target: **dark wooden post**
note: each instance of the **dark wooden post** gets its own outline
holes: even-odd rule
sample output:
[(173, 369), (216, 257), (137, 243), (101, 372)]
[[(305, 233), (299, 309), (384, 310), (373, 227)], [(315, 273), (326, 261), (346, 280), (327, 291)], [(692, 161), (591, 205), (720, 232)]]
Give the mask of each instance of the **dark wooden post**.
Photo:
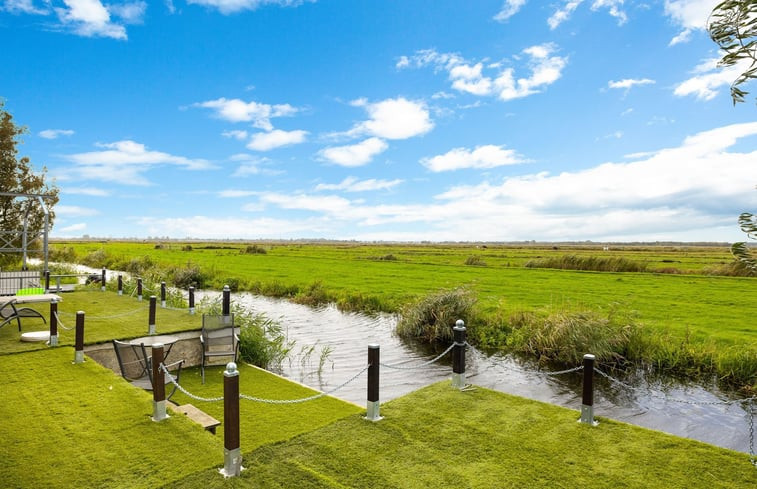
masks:
[(156, 334), (156, 296), (152, 295), (150, 298), (149, 310), (148, 319), (148, 334)]
[(226, 317), (230, 316), (230, 289), (228, 285), (224, 285), (222, 295), (222, 315)]
[(138, 301), (142, 301), (143, 293), (143, 287), (142, 278), (138, 278), (137, 281), (137, 295)]
[(226, 477), (240, 476), (242, 460), (240, 444), (239, 409), (239, 374), (235, 362), (229, 362), (224, 373), (224, 467), (220, 472)]
[(49, 293), (50, 291), (50, 272), (49, 270), (45, 270), (44, 274), (45, 280), (45, 293)]
[(85, 315), (84, 311), (78, 311), (76, 314), (75, 346), (75, 354), (74, 363), (84, 363), (84, 354), (83, 350), (84, 344), (84, 325)]
[(164, 308), (166, 307), (166, 285), (165, 281), (161, 281), (161, 292), (160, 290), (161, 297), (161, 307)]
[(117, 278), (118, 290), (118, 296), (123, 295), (123, 279), (122, 275), (119, 274)]
[(378, 421), (382, 419), (380, 415), (379, 384), (380, 362), (380, 345), (376, 344), (368, 344), (368, 363), (367, 396), (367, 400), (366, 419), (370, 421)]
[(188, 301), (189, 307), (189, 313), (194, 315), (195, 311), (195, 290), (194, 286), (190, 286), (188, 291), (189, 295)]
[(57, 310), (58, 306), (57, 299), (52, 299), (50, 303), (49, 326), (50, 339), (49, 340), (49, 346), (53, 347), (58, 345), (58, 331)]
[(165, 379), (163, 370), (160, 367), (164, 360), (164, 344), (157, 343), (152, 346), (151, 354), (153, 391), (153, 421), (161, 421), (167, 418), (166, 410), (165, 387)]
[(593, 403), (594, 393), (594, 388), (593, 384), (594, 376), (594, 370), (595, 356), (591, 354), (585, 354), (583, 358), (583, 369), (584, 373), (583, 382), (582, 401), (580, 422), (594, 426), (598, 424), (594, 419)]
[(453, 364), (452, 387), (462, 389), (465, 387), (465, 359), (466, 337), (466, 328), (463, 320), (457, 320), (455, 327), (453, 328), (454, 344), (452, 352), (453, 354)]
[(102, 268), (101, 283), (101, 291), (105, 291), (106, 289), (106, 268), (104, 267)]

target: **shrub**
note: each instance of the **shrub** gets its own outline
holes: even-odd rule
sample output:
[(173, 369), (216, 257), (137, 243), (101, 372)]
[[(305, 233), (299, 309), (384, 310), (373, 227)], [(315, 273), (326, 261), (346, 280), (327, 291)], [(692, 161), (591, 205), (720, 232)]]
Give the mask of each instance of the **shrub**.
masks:
[(240, 357), (246, 361), (262, 368), (280, 371), (282, 362), (288, 357), (295, 343), (287, 339), (280, 324), (261, 313), (252, 313), (236, 306), (234, 310), (236, 324), (240, 327)]
[(266, 249), (261, 246), (256, 245), (258, 244), (252, 244), (254, 245), (249, 245), (243, 250), (241, 250), (242, 253), (247, 254), (265, 254), (267, 253)]
[(73, 247), (51, 247), (49, 253), (49, 257), (50, 261), (58, 262), (75, 263), (77, 259), (77, 255)]
[(545, 268), (575, 270), (588, 271), (613, 272), (643, 272), (647, 270), (647, 264), (628, 259), (621, 257), (601, 257), (568, 255), (530, 260), (526, 262), (525, 267), (530, 268)]
[(184, 251), (189, 252), (193, 250), (193, 247), (189, 244), (185, 244), (187, 245), (182, 246), (181, 251)]
[(400, 319), (396, 327), (396, 331), (399, 336), (405, 338), (415, 338), (429, 343), (453, 341), (453, 328), (457, 320), (461, 319), (469, 323), (474, 315), (474, 307), (476, 300), (472, 292), (464, 288), (457, 288), (452, 290), (444, 290), (425, 296), (418, 301), (403, 308)]
[(465, 261), (465, 265), (474, 266), (486, 266), (486, 264), (480, 256), (472, 255), (474, 256), (469, 256)]
[(205, 286), (206, 278), (198, 265), (187, 264), (187, 266), (179, 268), (174, 268), (170, 270), (173, 278), (173, 283), (177, 288), (187, 289), (191, 286), (201, 288)]
[(81, 263), (89, 267), (96, 268), (106, 267), (107, 268), (112, 261), (112, 259), (104, 249), (99, 249), (88, 254), (82, 258)]
[(323, 305), (333, 301), (333, 300), (324, 288), (322, 282), (319, 280), (313, 282), (298, 293), (293, 299), (294, 302), (305, 305), (314, 306)]

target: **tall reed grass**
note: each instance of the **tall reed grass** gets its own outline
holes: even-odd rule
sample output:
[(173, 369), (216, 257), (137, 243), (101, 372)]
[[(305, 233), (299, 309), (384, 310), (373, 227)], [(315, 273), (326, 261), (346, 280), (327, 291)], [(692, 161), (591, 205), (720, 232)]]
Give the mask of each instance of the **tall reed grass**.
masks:
[(643, 272), (647, 271), (647, 264), (622, 257), (609, 257), (566, 255), (530, 260), (525, 263), (525, 267), (530, 268), (547, 268), (586, 271), (615, 272)]

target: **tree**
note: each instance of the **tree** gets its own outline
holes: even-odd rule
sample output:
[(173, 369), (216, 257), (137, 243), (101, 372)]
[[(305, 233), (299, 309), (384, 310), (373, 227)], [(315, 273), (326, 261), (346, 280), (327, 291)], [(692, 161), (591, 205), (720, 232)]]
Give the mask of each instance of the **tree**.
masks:
[(748, 93), (740, 88), (741, 85), (751, 80), (757, 79), (757, 0), (729, 0), (719, 3), (711, 12), (707, 27), (711, 38), (725, 53), (718, 63), (719, 68), (737, 65), (745, 61), (748, 65), (732, 84), (730, 90), (733, 103), (744, 102)]
[[(49, 212), (49, 223), (51, 227), (55, 216), (52, 209), (59, 199), (59, 189), (53, 184), (46, 183), (47, 170), (43, 167), (42, 172), (36, 173), (28, 157), (18, 157), (17, 145), (21, 135), (27, 133), (26, 127), (15, 124), (12, 115), (4, 109), (4, 102), (0, 99), (0, 193), (42, 194), (49, 195), (43, 201)], [(27, 235), (31, 244), (32, 239), (39, 236), (44, 226), (44, 211), (39, 198), (17, 198), (12, 196), (0, 195), (0, 229), (3, 247), (22, 248), (22, 232), (26, 217)], [(0, 265), (7, 265), (18, 261), (20, 257), (17, 253), (0, 253)]]

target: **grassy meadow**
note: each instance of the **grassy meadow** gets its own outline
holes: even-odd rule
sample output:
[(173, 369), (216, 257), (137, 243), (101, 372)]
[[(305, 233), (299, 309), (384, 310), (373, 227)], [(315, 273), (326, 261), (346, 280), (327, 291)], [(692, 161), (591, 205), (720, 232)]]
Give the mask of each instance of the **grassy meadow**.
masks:
[[(437, 244), (401, 245), (346, 243), (306, 243), (291, 242), (254, 244), (227, 242), (199, 243), (163, 242), (74, 241), (54, 243), (56, 253), (93, 266), (130, 270), (148, 264), (164, 266), (167, 282), (189, 270), (198, 286), (218, 289), (227, 283), (234, 289), (293, 299), (306, 304), (334, 302), (346, 310), (398, 312), (412, 302), (438, 290), (465, 287), (477, 300), (475, 315), (467, 319), (473, 341), (493, 349), (514, 349), (516, 339), (530, 348), (532, 332), (525, 338), (519, 322), (524, 317), (545, 318), (552, 323), (565, 315), (573, 324), (587, 312), (611, 322), (622, 318), (626, 344), (611, 351), (607, 357), (640, 360), (664, 369), (706, 375), (713, 373), (740, 387), (757, 387), (757, 329), (750, 320), (757, 315), (757, 291), (753, 278), (720, 275), (733, 261), (727, 247), (685, 246), (565, 246), (445, 245)], [(580, 260), (625, 260), (641, 267), (642, 272), (568, 270), (532, 267), (535, 262), (568, 257)], [(538, 356), (549, 354), (547, 346), (535, 352)]]

